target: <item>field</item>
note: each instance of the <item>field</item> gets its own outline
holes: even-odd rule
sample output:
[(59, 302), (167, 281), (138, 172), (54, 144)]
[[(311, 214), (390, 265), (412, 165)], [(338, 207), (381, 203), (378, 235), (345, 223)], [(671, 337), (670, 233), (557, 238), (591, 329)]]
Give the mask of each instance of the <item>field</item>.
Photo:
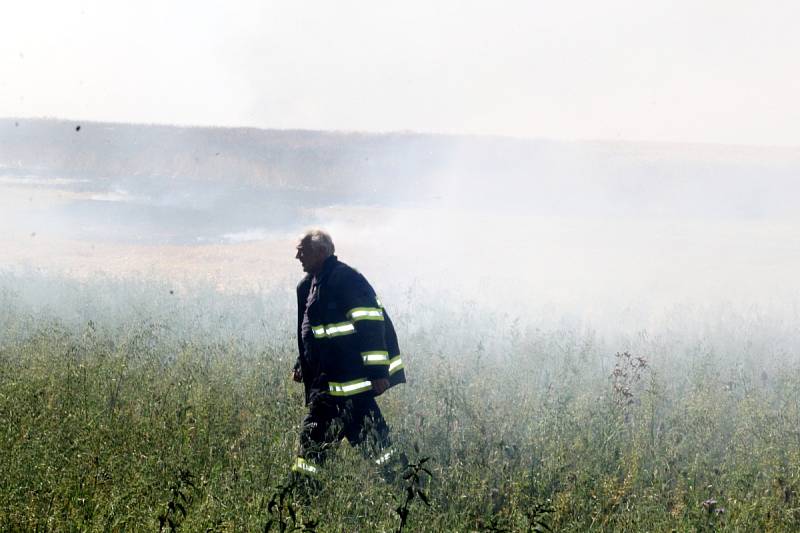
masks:
[(301, 389), (287, 378), (295, 356), (292, 286), (229, 294), (203, 284), (177, 289), (165, 282), (97, 278), (81, 281), (19, 273), (3, 275), (0, 301), (0, 530), (75, 531), (125, 530), (238, 531), (288, 530), (347, 531), (397, 531), (406, 513), (404, 531), (790, 531), (800, 529), (800, 337), (796, 319), (753, 308), (676, 309), (660, 330), (605, 335), (577, 322), (547, 323), (409, 289), (392, 291), (384, 300), (398, 328), (410, 383), (390, 391), (380, 401), (397, 441), (413, 463), (431, 471), (416, 470), (420, 478), (386, 484), (359, 454), (344, 442), (321, 476), (323, 490), (304, 501), (283, 490), (303, 411)]
[[(800, 312), (797, 181), (800, 159), (795, 149), (614, 142), (573, 142), (414, 134), (380, 134), (131, 125), (47, 120), (0, 119), (0, 515), (0, 531), (514, 531), (800, 531)], [(398, 333), (409, 382), (379, 399), (396, 441), (411, 461), (406, 478), (387, 484), (361, 455), (344, 442), (321, 475), (322, 489), (308, 498), (287, 482), (303, 411), (301, 387), (288, 378), (296, 356), (294, 292), (300, 269), (292, 257), (295, 236), (307, 225), (321, 225), (333, 234), (339, 256), (368, 276), (390, 313)]]

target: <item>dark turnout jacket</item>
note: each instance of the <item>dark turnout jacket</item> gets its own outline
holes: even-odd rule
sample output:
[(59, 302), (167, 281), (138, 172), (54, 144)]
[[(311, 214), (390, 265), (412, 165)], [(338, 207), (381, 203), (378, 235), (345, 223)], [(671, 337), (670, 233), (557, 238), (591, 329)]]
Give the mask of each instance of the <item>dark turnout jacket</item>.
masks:
[[(405, 382), (404, 366), (401, 358), (396, 334), (389, 316), (372, 288), (362, 274), (331, 255), (325, 262), (322, 270), (316, 279), (309, 273), (297, 286), (298, 315), (298, 343), (299, 355), (296, 367), (301, 370), (308, 403), (315, 394), (327, 393), (335, 397), (349, 397), (362, 394), (373, 395), (371, 381), (384, 378), (389, 380), (390, 387)], [(306, 312), (308, 319), (305, 333), (302, 326)]]

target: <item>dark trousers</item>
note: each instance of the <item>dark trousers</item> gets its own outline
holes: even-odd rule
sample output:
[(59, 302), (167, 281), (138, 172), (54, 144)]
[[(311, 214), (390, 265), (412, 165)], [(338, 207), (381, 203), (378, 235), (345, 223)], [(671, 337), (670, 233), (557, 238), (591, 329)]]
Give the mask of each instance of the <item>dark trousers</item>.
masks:
[[(387, 463), (392, 454), (389, 429), (374, 398), (366, 394), (362, 394), (346, 399), (335, 398), (325, 395), (317, 396), (309, 406), (309, 412), (303, 419), (301, 428), (299, 457), (315, 467), (322, 465), (326, 459), (332, 444), (339, 442), (345, 436), (352, 446), (358, 447), (362, 454), (380, 466)], [(309, 468), (303, 473), (311, 473)]]

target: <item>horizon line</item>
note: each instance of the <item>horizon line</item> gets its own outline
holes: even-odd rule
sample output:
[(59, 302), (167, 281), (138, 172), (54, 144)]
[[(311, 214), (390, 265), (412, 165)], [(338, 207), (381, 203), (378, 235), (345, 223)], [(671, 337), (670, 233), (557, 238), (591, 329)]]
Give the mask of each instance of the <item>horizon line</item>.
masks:
[(529, 137), (504, 134), (424, 131), (410, 129), (394, 130), (359, 130), (337, 129), (287, 128), (236, 125), (193, 124), (161, 122), (131, 122), (47, 116), (0, 116), (0, 121), (72, 122), (77, 125), (88, 124), (157, 127), (183, 129), (192, 129), (251, 130), (269, 132), (302, 133), (331, 134), (335, 135), (448, 137), (455, 138), (476, 138), (512, 141), (575, 144), (596, 144), (651, 145), (669, 147), (680, 147), (735, 148), (781, 150), (800, 150), (800, 144), (750, 144), (687, 140), (650, 140), (585, 138)]

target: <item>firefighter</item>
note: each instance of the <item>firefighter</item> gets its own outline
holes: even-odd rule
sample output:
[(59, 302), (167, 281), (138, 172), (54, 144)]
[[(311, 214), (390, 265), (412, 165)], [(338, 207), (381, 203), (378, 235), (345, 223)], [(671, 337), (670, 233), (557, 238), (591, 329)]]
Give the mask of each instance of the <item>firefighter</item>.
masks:
[(392, 448), (388, 427), (375, 400), (388, 389), (405, 381), (403, 362), (400, 356), (397, 338), (389, 316), (367, 280), (357, 271), (337, 259), (333, 242), (328, 233), (316, 228), (304, 234), (296, 247), (296, 255), (306, 275), (297, 286), (299, 356), (292, 373), (294, 381), (304, 383), (307, 412), (301, 424), (299, 451), (291, 469), (297, 476), (315, 478), (326, 458), (326, 452), (331, 443), (340, 441), (344, 437), (377, 465), (386, 479), (391, 479), (393, 468), (405, 458)]

